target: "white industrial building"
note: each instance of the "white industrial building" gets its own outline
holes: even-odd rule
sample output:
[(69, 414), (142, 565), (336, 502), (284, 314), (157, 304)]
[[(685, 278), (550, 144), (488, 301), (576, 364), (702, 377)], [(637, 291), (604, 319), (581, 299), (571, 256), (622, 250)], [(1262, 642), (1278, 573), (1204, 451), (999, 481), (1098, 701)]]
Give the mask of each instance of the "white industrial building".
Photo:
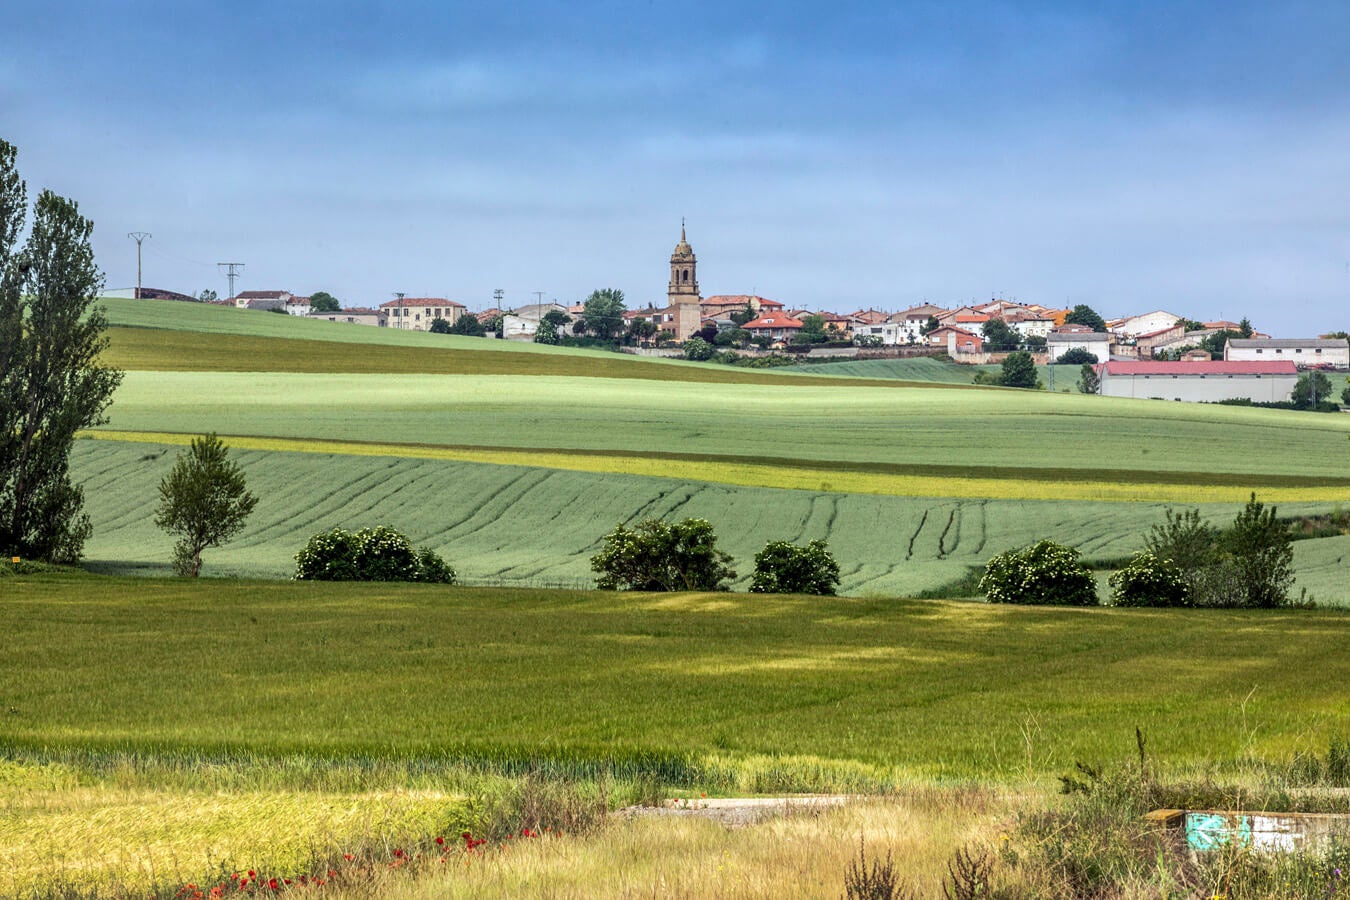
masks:
[(1291, 360), (1298, 366), (1303, 368), (1316, 366), (1340, 369), (1350, 368), (1350, 343), (1345, 338), (1333, 339), (1326, 338), (1306, 339), (1248, 339), (1230, 338), (1225, 346), (1224, 357), (1226, 361), (1246, 361)]
[(1183, 361), (1113, 360), (1096, 367), (1100, 380), (1100, 394), (1107, 396), (1194, 402), (1218, 402), (1223, 400), (1246, 399), (1261, 403), (1288, 401), (1298, 380), (1298, 369), (1290, 359), (1252, 362), (1216, 361)]

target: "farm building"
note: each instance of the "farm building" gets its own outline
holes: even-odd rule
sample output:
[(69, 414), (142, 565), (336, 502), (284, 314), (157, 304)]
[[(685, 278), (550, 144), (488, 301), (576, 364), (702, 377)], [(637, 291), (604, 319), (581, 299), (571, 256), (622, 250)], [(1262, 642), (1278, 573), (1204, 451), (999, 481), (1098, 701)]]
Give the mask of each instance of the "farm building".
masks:
[(384, 327), (387, 323), (386, 316), (379, 310), (368, 308), (345, 308), (335, 312), (310, 312), (308, 318), (330, 321), (379, 327)]
[(453, 325), (460, 315), (466, 313), (466, 307), (458, 302), (442, 298), (405, 298), (381, 303), (380, 310), (388, 316), (388, 327), (404, 330), (430, 330), (431, 324), (438, 319), (443, 319)]
[(1225, 347), (1224, 355), (1225, 361), (1239, 361), (1290, 360), (1300, 367), (1324, 366), (1339, 369), (1350, 368), (1350, 345), (1345, 338), (1289, 339), (1248, 339), (1230, 338)]
[(1132, 361), (1113, 360), (1096, 367), (1100, 380), (1100, 393), (1105, 396), (1197, 402), (1213, 402), (1236, 399), (1249, 399), (1255, 402), (1277, 402), (1289, 400), (1298, 378), (1297, 368), (1290, 359), (1253, 362), (1207, 361)]
[(1050, 332), (1047, 336), (1047, 351), (1049, 361), (1053, 363), (1065, 354), (1074, 349), (1082, 349), (1093, 355), (1099, 363), (1108, 360), (1113, 336), (1108, 333), (1099, 333), (1088, 330), (1065, 330), (1074, 326), (1063, 326)]

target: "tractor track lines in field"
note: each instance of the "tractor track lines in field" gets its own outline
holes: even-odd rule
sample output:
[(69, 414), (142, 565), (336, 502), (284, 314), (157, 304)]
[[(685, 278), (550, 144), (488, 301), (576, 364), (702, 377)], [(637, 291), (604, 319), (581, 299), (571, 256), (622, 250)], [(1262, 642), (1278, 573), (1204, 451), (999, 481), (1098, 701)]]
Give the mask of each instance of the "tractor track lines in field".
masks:
[(497, 492), (473, 508), (458, 520), (444, 528), (437, 536), (447, 540), (464, 538), (482, 531), (493, 524), (516, 504), (523, 502), (530, 493), (555, 477), (558, 473), (553, 470), (527, 470), (510, 481)]
[(914, 546), (927, 521), (929, 510), (924, 509), (920, 518), (918, 525), (909, 537), (906, 552), (905, 559), (909, 560), (913, 558)]
[(956, 533), (953, 539), (952, 550), (959, 544), (960, 523), (959, 519), (960, 509), (960, 504), (949, 511), (947, 521), (938, 538), (938, 559), (945, 559), (949, 552), (945, 545), (947, 537), (955, 525)]

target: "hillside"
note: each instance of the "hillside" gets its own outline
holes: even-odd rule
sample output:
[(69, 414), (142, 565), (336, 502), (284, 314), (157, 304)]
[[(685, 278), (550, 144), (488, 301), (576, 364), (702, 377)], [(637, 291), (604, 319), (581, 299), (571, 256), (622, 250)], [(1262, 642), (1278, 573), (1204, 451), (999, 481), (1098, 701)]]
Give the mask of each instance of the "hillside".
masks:
[[(790, 375), (471, 339), (397, 332), (188, 304), (120, 302), (109, 357), (129, 370), (98, 441), (80, 441), (74, 458), (96, 526), (89, 557), (104, 571), (163, 571), (169, 542), (149, 524), (156, 483), (191, 434), (215, 430), (233, 444), (265, 502), (238, 541), (208, 556), (208, 572), (285, 577), (294, 552), (310, 533), (335, 525), (391, 524), (441, 551), (473, 583), (586, 585), (598, 537), (615, 523), (655, 515), (708, 517), (748, 574), (749, 559), (766, 540), (826, 538), (842, 562), (846, 592), (893, 594), (936, 589), (1002, 550), (1048, 536), (1074, 544), (1095, 558), (1119, 558), (1136, 550), (1165, 505), (1201, 505), (1206, 516), (1222, 521), (1253, 491), (1285, 510), (1323, 511), (1350, 500), (1349, 417), (971, 387), (931, 381)], [(1321, 540), (1299, 544), (1300, 564), (1327, 601), (1343, 596), (1335, 574), (1341, 552)], [(890, 371), (937, 379), (944, 367), (931, 359)]]

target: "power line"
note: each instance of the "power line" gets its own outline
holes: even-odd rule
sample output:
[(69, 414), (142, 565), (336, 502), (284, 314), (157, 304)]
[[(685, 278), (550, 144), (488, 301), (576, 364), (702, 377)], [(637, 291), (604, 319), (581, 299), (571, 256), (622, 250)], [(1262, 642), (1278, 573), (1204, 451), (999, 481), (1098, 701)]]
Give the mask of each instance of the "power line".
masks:
[(219, 262), (216, 266), (226, 268), (226, 272), (229, 286), (229, 297), (234, 299), (235, 295), (234, 283), (238, 274), (237, 269), (242, 269), (246, 264), (238, 262)]
[(130, 232), (127, 237), (135, 240), (137, 245), (137, 274), (136, 299), (140, 299), (142, 284), (142, 263), (141, 254), (142, 244), (145, 239), (152, 237), (151, 233), (141, 232)]

